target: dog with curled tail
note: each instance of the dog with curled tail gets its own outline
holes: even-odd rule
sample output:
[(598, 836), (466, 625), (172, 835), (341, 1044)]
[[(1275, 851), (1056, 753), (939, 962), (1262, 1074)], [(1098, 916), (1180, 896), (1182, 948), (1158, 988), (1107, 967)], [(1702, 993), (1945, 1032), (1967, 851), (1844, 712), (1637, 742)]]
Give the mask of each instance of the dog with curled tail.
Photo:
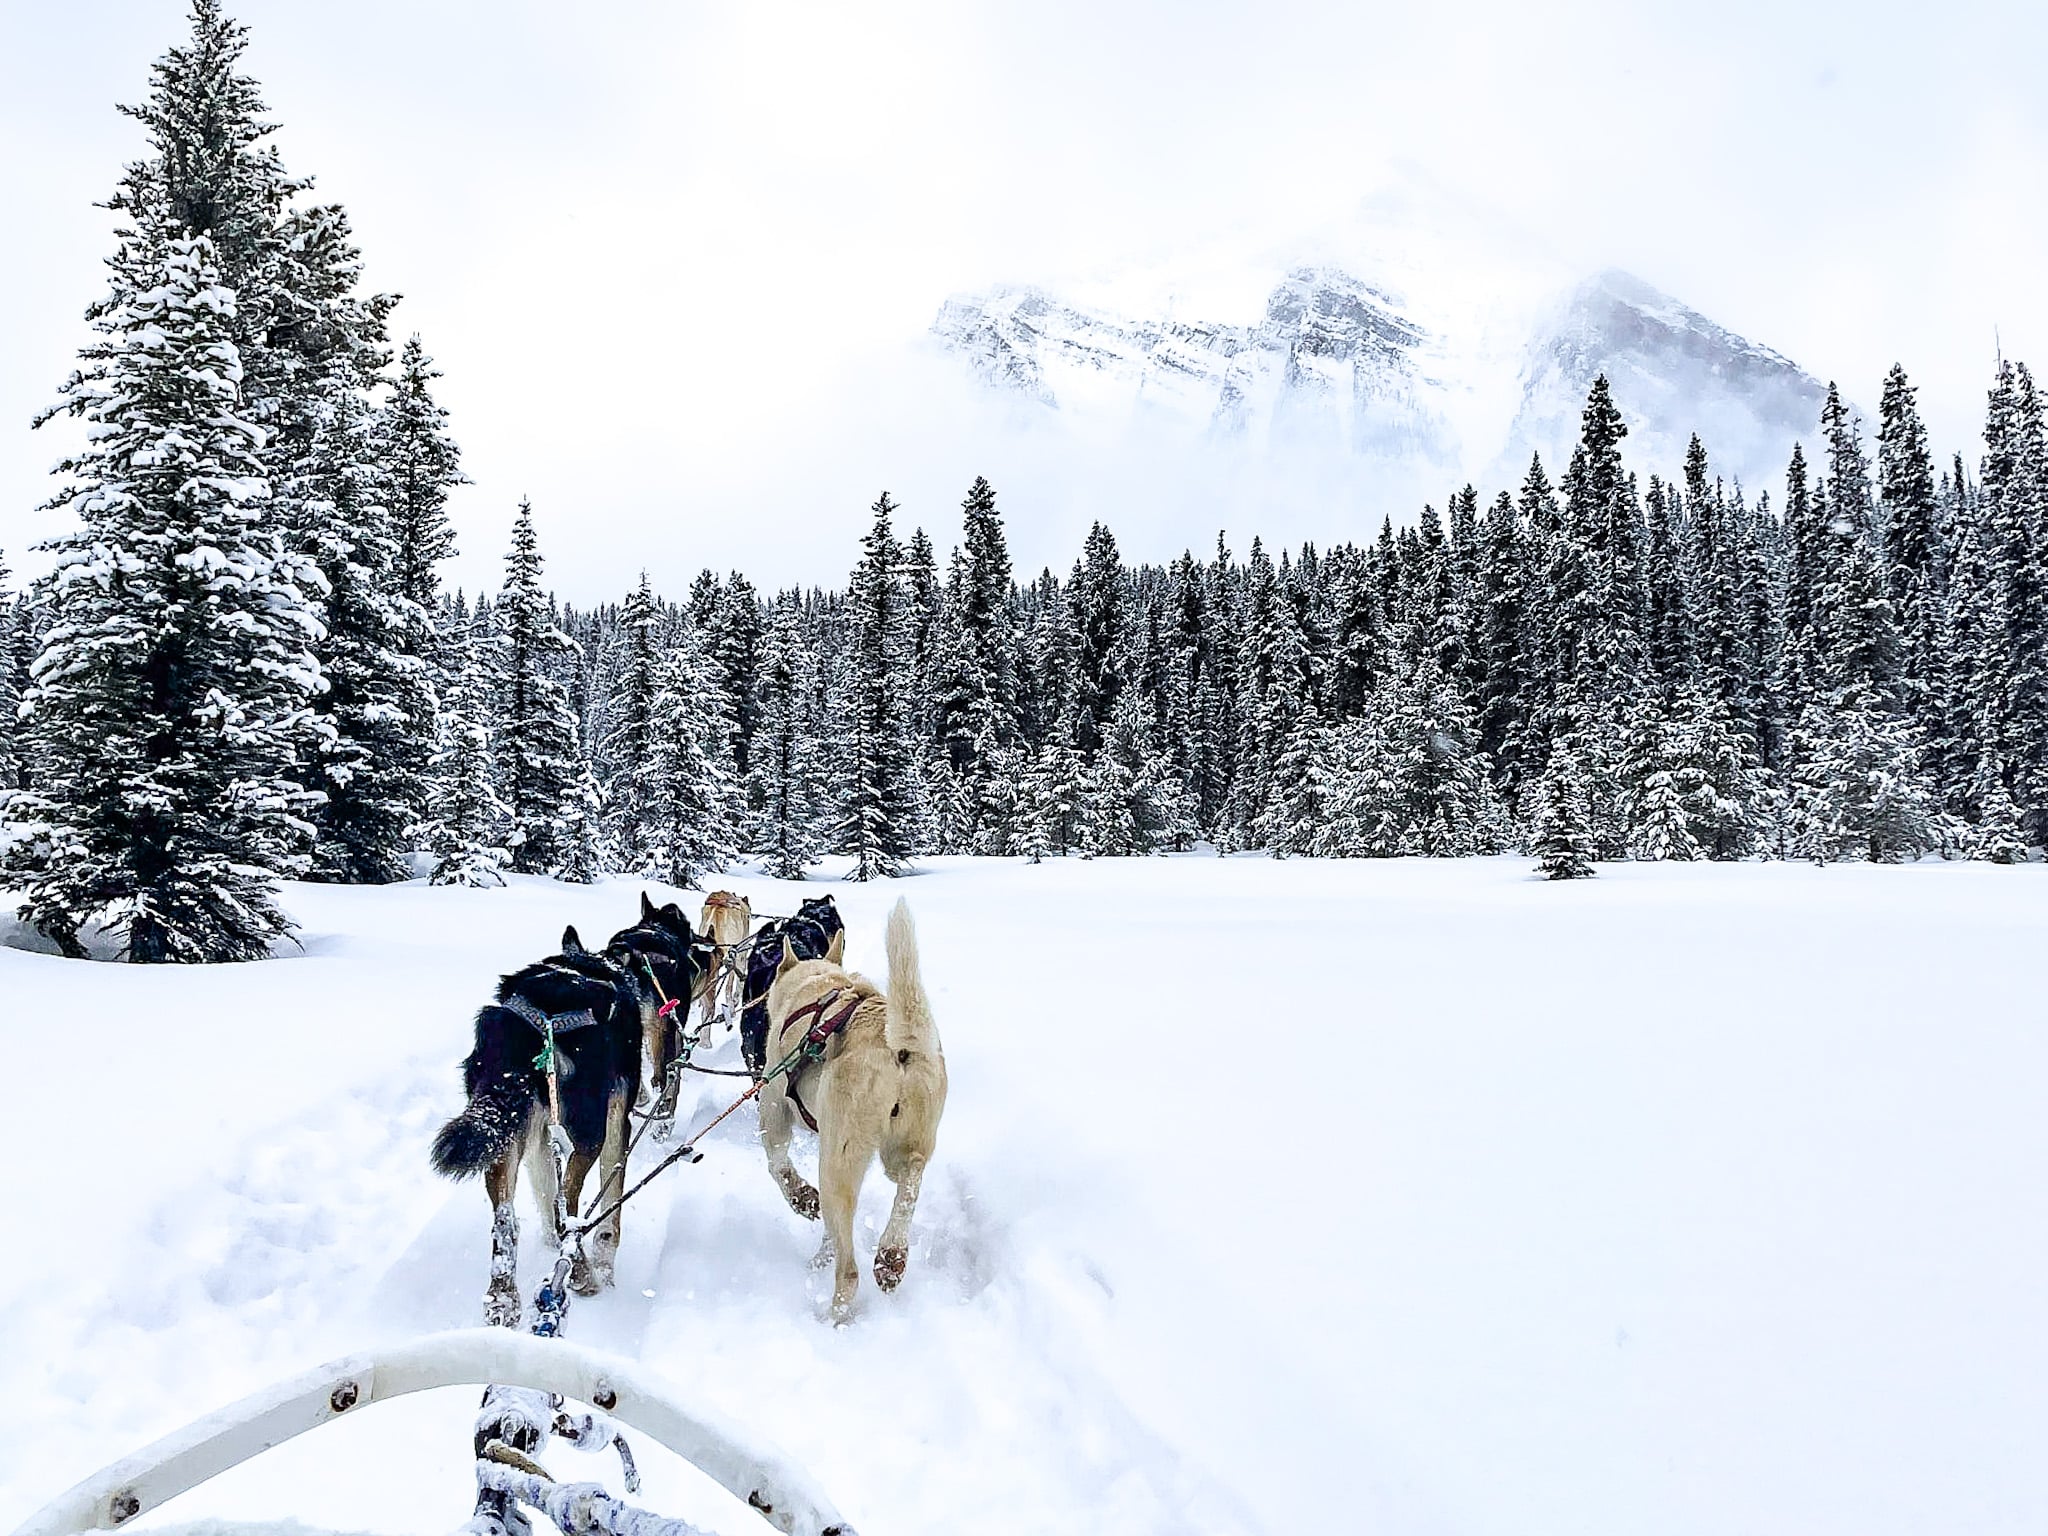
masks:
[[(766, 1083), (759, 1096), (761, 1133), (769, 1169), (793, 1210), (809, 1220), (822, 1216), (834, 1280), (831, 1315), (836, 1324), (848, 1320), (859, 1282), (852, 1242), (853, 1217), (867, 1170), (877, 1155), (897, 1192), (874, 1257), (875, 1283), (886, 1292), (898, 1286), (907, 1267), (910, 1226), (946, 1100), (947, 1072), (938, 1030), (921, 980), (915, 930), (907, 904), (898, 899), (886, 927), (888, 992), (828, 959), (800, 959), (787, 949), (767, 999), (767, 1062), (771, 1067), (797, 1048), (820, 1022), (843, 1019), (827, 1038), (821, 1058)], [(790, 1162), (790, 1142), (798, 1116), (815, 1123), (819, 1139), (819, 1186), (813, 1189)]]

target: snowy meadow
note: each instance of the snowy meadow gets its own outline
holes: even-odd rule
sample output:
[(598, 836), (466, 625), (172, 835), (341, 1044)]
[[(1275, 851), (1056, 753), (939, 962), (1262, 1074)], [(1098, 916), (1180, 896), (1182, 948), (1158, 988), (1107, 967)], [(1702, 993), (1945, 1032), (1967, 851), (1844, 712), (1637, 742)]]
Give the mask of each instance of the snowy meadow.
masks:
[[(936, 860), (919, 876), (858, 886), (729, 879), (768, 913), (829, 887), (848, 914), (852, 964), (879, 973), (881, 917), (899, 893), (912, 903), (954, 1085), (904, 1287), (830, 1329), (811, 1229), (782, 1205), (743, 1111), (629, 1209), (616, 1289), (575, 1306), (571, 1336), (637, 1358), (788, 1447), (864, 1532), (1864, 1532), (2037, 1530), (2047, 1509), (2048, 1347), (2038, 966), (2048, 895), (2035, 869), (1989, 865), (1622, 864), (1565, 885), (1532, 879), (1527, 859), (1323, 861), (1189, 856), (1142, 860)], [(0, 1528), (115, 1455), (273, 1379), (368, 1344), (476, 1322), (488, 1250), (486, 1200), (429, 1174), (425, 1146), (458, 1097), (471, 1013), (499, 973), (552, 950), (566, 921), (599, 935), (629, 920), (639, 885), (518, 879), (505, 889), (286, 886), (304, 946), (258, 965), (138, 968), (61, 960), (2, 917), (6, 1044), (20, 1092), (8, 1117), (45, 1221), (20, 1229), (0, 1283)], [(448, 1391), (378, 1408), (268, 1454), (142, 1520), (140, 1529), (295, 1518), (316, 1531), (450, 1530), (468, 1514), (470, 1391)], [(756, 1519), (664, 1451), (643, 1447), (647, 1506), (737, 1532)], [(879, 1174), (861, 1208), (865, 1244), (887, 1208)], [(686, 1119), (725, 1103), (727, 1083), (704, 1078)], [(541, 1274), (531, 1204), (524, 1279)]]
[[(908, 899), (951, 1079), (904, 1282), (831, 1327), (815, 1229), (784, 1204), (745, 1106), (627, 1209), (615, 1286), (574, 1305), (567, 1336), (659, 1372), (711, 1420), (783, 1446), (865, 1534), (1685, 1536), (2048, 1530), (2048, 1141), (2039, 976), (2048, 900), (2048, 391), (1999, 343), (1965, 443), (1904, 368), (1836, 384), (1615, 272), (1524, 350), (1471, 345), (1523, 399), (1512, 464), (1439, 431), (1438, 337), (1399, 298), (1334, 268), (1290, 268), (1256, 326), (1118, 325), (1023, 288), (940, 310), (960, 395), (1000, 388), (1040, 416), (1062, 409), (1035, 362), (1170, 384), (1203, 440), (1255, 467), (1337, 420), (1351, 446), (1302, 541), (1261, 468), (1222, 531), (1132, 465), (1074, 499), (963, 456), (957, 434), (865, 377), (862, 392), (916, 440), (884, 488), (829, 469), (802, 394), (723, 389), (806, 484), (803, 538), (698, 472), (709, 427), (666, 390), (717, 356), (663, 341), (757, 288), (826, 341), (843, 321), (805, 285), (692, 283), (672, 248), (620, 336), (641, 371), (611, 378), (527, 326), (507, 371), (458, 316), (505, 334), (487, 269), (542, 275), (551, 300), (605, 285), (549, 261), (551, 218), (636, 258), (605, 193), (703, 214), (685, 189), (574, 161), (575, 198), (541, 196), (535, 155), (493, 139), (519, 190), (520, 240), (486, 250), (487, 164), (431, 199), (475, 271), (421, 309), (436, 351), (364, 248), (390, 221), (380, 184), (464, 160), (427, 136), (349, 190), (365, 231), (307, 177), (221, 0), (189, 0), (189, 27), (122, 85), (132, 143), (93, 180), (36, 162), (110, 215), (99, 268), (80, 261), (75, 359), (14, 349), (48, 380), (38, 461), (59, 460), (39, 521), (1, 524), (0, 1033), (18, 1167), (0, 1263), (0, 1530), (115, 1457), (272, 1382), (347, 1353), (481, 1323), (492, 1237), (486, 1194), (433, 1176), (428, 1144), (464, 1101), (458, 1066), (498, 977), (633, 923), (641, 903), (736, 889), (765, 917), (831, 891), (856, 969), (884, 975), (883, 914)], [(450, 1389), (363, 1408), (132, 1521), (144, 1531), (523, 1535), (523, 1516), (474, 1507), (476, 1391)], [(596, 1155), (606, 1087), (576, 1050), (666, 998), (652, 950), (572, 955), (491, 1015), (466, 1168), (490, 1167), (547, 1092), (588, 1096), (578, 1155)], [(839, 1003), (837, 1057), (780, 1065), (846, 1105), (919, 1126), (931, 1046)], [(642, 1437), (643, 1507), (719, 1532), (760, 1531), (755, 1511)], [(375, 105), (406, 49), (273, 57)], [(802, 134), (690, 134), (683, 161), (774, 138), (805, 164), (795, 217), (840, 200)], [(621, 454), (576, 426), (625, 393), (661, 424)], [(1420, 450), (1368, 505), (1346, 492), (1361, 444)], [(687, 1079), (680, 1122), (701, 1126), (742, 1091), (743, 1073)], [(495, 413), (486, 440), (529, 439), (535, 465), (464, 453), (456, 433)], [(670, 918), (646, 936), (686, 990), (690, 937)], [(542, 1225), (526, 1193), (522, 1294), (543, 1278)], [(1614, 184), (1569, 197), (1671, 231)], [(858, 1214), (866, 1261), (890, 1195), (874, 1173)], [(1543, 93), (1612, 110), (1612, 75)], [(668, 499), (622, 534), (634, 473)], [(577, 461), (529, 501), (517, 487), (559, 450)], [(459, 67), (505, 90), (464, 26)], [(846, 243), (807, 234), (791, 258), (842, 260)], [(617, 1477), (556, 1444), (557, 1474)], [(1047, 564), (1047, 529), (1088, 532)], [(740, 1066), (727, 1034), (697, 1064)], [(535, 132), (571, 111), (550, 87)], [(1435, 502), (1391, 504), (1421, 474)]]

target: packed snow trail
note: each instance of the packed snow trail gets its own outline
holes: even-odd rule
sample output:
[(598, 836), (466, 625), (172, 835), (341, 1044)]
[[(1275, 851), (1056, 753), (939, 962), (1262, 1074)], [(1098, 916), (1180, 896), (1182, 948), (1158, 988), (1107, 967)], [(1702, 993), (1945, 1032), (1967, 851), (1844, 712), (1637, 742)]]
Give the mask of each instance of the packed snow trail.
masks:
[[(1020, 864), (943, 860), (924, 877), (834, 890), (850, 922), (850, 962), (880, 975), (882, 914), (907, 894), (954, 1083), (903, 1289), (883, 1297), (866, 1277), (852, 1327), (827, 1328), (816, 1232), (782, 1205), (743, 1112), (628, 1207), (616, 1289), (573, 1307), (571, 1336), (646, 1361), (786, 1446), (865, 1532), (1100, 1532), (1861, 1532), (2037, 1530), (2048, 1513), (2048, 1325), (2037, 1306), (2048, 1272), (2037, 960), (2048, 929), (2048, 886), (2036, 867), (1619, 866), (1575, 887), (1532, 882), (1526, 861), (1342, 863), (1192, 858)], [(99, 1464), (269, 1381), (366, 1345), (477, 1321), (488, 1245), (483, 1194), (430, 1176), (424, 1146), (456, 1104), (471, 1015), (499, 972), (552, 951), (565, 921), (600, 936), (631, 920), (638, 883), (497, 890), (290, 888), (306, 951), (262, 966), (144, 970), (0, 949), (11, 1129), (42, 1226), (20, 1225), (0, 1281), (0, 1530)], [(441, 1532), (467, 1513), (470, 1394), (451, 1391), (380, 1407), (268, 1454), (137, 1523), (300, 1520), (316, 1531)], [(735, 1534), (763, 1527), (673, 1458), (649, 1452), (642, 1504)], [(765, 913), (829, 887), (731, 879)], [(692, 1078), (684, 1123), (728, 1101), (739, 1084)], [(543, 1274), (536, 1216), (523, 1196), (525, 1293)], [(556, 1449), (561, 1476), (611, 1476), (605, 1461)], [(873, 1173), (861, 1210), (871, 1245), (889, 1187)]]

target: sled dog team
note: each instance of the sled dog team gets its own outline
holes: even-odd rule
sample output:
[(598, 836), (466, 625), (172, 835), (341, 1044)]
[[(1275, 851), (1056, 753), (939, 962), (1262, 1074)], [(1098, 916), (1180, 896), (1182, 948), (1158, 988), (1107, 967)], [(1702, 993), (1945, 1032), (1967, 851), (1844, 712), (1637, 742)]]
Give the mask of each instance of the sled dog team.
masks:
[[(792, 1211), (825, 1224), (823, 1249), (835, 1269), (831, 1317), (846, 1321), (859, 1283), (851, 1233), (858, 1194), (876, 1154), (897, 1192), (873, 1260), (876, 1283), (892, 1291), (906, 1272), (910, 1225), (944, 1105), (947, 1081), (942, 1047), (920, 976), (914, 925), (901, 899), (886, 921), (887, 992), (842, 967), (846, 930), (831, 896), (806, 901), (794, 917), (768, 920), (757, 933), (745, 898), (716, 891), (705, 901), (696, 928), (676, 903), (656, 907), (643, 892), (639, 919), (593, 952), (569, 926), (558, 954), (501, 977), (493, 999), (476, 1014), (474, 1047), (462, 1065), (467, 1103), (434, 1138), (432, 1165), (451, 1178), (482, 1174), (492, 1210), (487, 1321), (515, 1328), (520, 1321), (515, 1194), (523, 1160), (554, 1241), (558, 1208), (577, 1216), (593, 1168), (598, 1173), (589, 1209), (611, 1208), (628, 1186), (625, 1166), (635, 1101), (644, 1098), (657, 1122), (673, 1117), (690, 1010), (702, 1003), (695, 1043), (707, 1038), (715, 1020), (739, 1015), (743, 1057), (756, 1083), (760, 1133), (770, 1171)], [(569, 1279), (578, 1294), (591, 1295), (611, 1284), (623, 1213), (614, 1208), (584, 1240)], [(790, 1158), (797, 1118), (818, 1131), (819, 1188), (809, 1185)], [(557, 1192), (549, 1128), (558, 1121), (569, 1142), (564, 1184)], [(764, 1073), (822, 1034), (822, 1052), (761, 1083)]]

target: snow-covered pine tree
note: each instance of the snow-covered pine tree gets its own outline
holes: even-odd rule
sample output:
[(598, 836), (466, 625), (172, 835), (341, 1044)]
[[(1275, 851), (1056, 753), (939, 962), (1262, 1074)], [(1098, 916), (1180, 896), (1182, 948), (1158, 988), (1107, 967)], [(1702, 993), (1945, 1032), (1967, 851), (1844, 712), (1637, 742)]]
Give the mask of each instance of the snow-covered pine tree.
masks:
[(88, 313), (96, 323), (110, 318), (138, 288), (148, 288), (163, 241), (205, 235), (221, 287), (237, 296), (225, 329), (243, 368), (240, 412), (273, 435), (284, 397), (290, 393), (299, 315), (291, 292), (289, 205), (309, 183), (289, 176), (268, 137), (275, 129), (254, 80), (235, 71), (249, 38), (247, 28), (225, 16), (217, 0), (191, 0), (192, 35), (152, 65), (152, 89), (143, 104), (120, 109), (146, 129), (151, 153), (128, 167), (108, 207), (128, 223), (117, 233), (113, 291)]
[(567, 821), (580, 767), (577, 726), (563, 685), (551, 675), (551, 663), (572, 651), (573, 643), (556, 625), (552, 603), (541, 582), (543, 564), (529, 501), (522, 499), (515, 521), (506, 577), (494, 611), (497, 630), (499, 784), (510, 813), (507, 841), (513, 871), (531, 874), (557, 874), (574, 856)]
[(607, 834), (605, 794), (590, 760), (579, 755), (562, 816), (562, 855), (554, 873), (567, 883), (592, 884), (604, 870), (617, 864), (616, 851)]
[(1407, 761), (1404, 790), (1408, 820), (1424, 854), (1454, 857), (1494, 851), (1488, 843), (1496, 818), (1487, 760), (1480, 748), (1477, 719), (1456, 686), (1426, 659), (1402, 679), (1387, 700), (1386, 723), (1391, 735), (1404, 744)]
[(1582, 545), (1587, 582), (1580, 613), (1588, 624), (1580, 643), (1588, 666), (1579, 689), (1581, 700), (1607, 706), (1632, 700), (1641, 689), (1647, 658), (1644, 629), (1647, 606), (1641, 517), (1632, 479), (1621, 460), (1620, 443), (1628, 431), (1603, 374), (1595, 380), (1583, 415), (1580, 447), (1566, 491), (1565, 535)]
[(23, 714), (22, 708), (32, 688), (32, 667), (51, 622), (55, 588), (54, 577), (47, 572), (27, 585), (13, 604), (9, 653), (0, 657), (0, 668), (8, 673), (8, 689), (15, 701), (15, 714), (10, 717), (13, 730), (13, 778), (0, 788), (21, 791), (30, 790), (39, 779), (40, 761), (34, 730), (34, 721)]
[(1683, 563), (1683, 503), (1653, 474), (1645, 504), (1644, 583), (1647, 609), (1646, 650), (1650, 671), (1666, 695), (1692, 682), (1696, 674), (1698, 647), (1697, 625)]
[(1908, 711), (1928, 740), (1939, 735), (1942, 708), (1930, 685), (1938, 670), (1943, 588), (1945, 581), (1944, 538), (1925, 428), (1918, 412), (1915, 393), (1902, 367), (1895, 364), (1886, 377), (1880, 407), (1877, 489), (1892, 604), (1898, 627), (1902, 654), (1902, 679)]
[(1016, 852), (1032, 865), (1040, 864), (1052, 849), (1052, 839), (1049, 829), (1060, 816), (1051, 800), (1050, 779), (1041, 769), (1042, 755), (1031, 760), (1018, 783), (1015, 810)]
[(1119, 697), (1095, 760), (1084, 773), (1082, 797), (1083, 847), (1091, 854), (1122, 856), (1154, 853), (1168, 847), (1186, 848), (1195, 836), (1192, 802), (1155, 740), (1151, 703), (1137, 690), (1127, 690)]
[(1735, 727), (1753, 747), (1758, 764), (1771, 771), (1782, 767), (1788, 756), (1786, 745), (1789, 684), (1780, 529), (1771, 514), (1767, 494), (1760, 496), (1755, 509), (1746, 507), (1739, 485), (1729, 502), (1729, 516), (1735, 530), (1737, 578), (1736, 595), (1742, 638), (1739, 652), (1746, 674), (1733, 705)]
[(1568, 734), (1554, 742), (1537, 791), (1538, 811), (1531, 851), (1538, 859), (1538, 871), (1553, 881), (1593, 876), (1592, 834), (1577, 740)]
[(1022, 851), (1022, 820), (1030, 811), (1024, 783), (1029, 774), (1033, 757), (1021, 740), (1004, 747), (996, 743), (994, 722), (985, 725), (975, 744), (976, 776), (966, 781), (966, 789), (972, 797), (971, 820), (975, 839), (967, 851), (984, 856), (1005, 856)]
[(650, 860), (660, 877), (675, 885), (696, 888), (707, 874), (729, 866), (737, 856), (736, 840), (745, 819), (743, 797), (728, 755), (732, 735), (731, 716), (704, 631), (686, 624), (659, 663), (651, 730), (651, 748), (655, 769), (649, 818)]
[(938, 744), (935, 701), (940, 687), (939, 647), (942, 639), (943, 603), (932, 542), (920, 525), (904, 543), (900, 571), (900, 584), (904, 607), (904, 675), (908, 691), (907, 714), (912, 735), (920, 758), (927, 757), (926, 746)]
[(1837, 696), (1836, 703), (1817, 702), (1806, 707), (1793, 734), (1790, 813), (1794, 852), (1820, 863), (1854, 859), (1885, 863), (1911, 860), (1954, 843), (1958, 827), (1943, 813), (1922, 775), (1918, 743), (1909, 721), (1862, 698)]
[(766, 624), (758, 592), (744, 575), (734, 571), (722, 586), (712, 617), (705, 627), (704, 639), (714, 678), (730, 713), (730, 738), (726, 752), (738, 783), (744, 788), (749, 783), (751, 743), (762, 719), (756, 674)]
[(1690, 829), (1681, 775), (1680, 750), (1673, 724), (1659, 711), (1645, 710), (1631, 723), (1625, 808), (1628, 820), (1627, 849), (1632, 858), (1653, 861), (1667, 860), (1690, 861), (1700, 852)]
[[(8, 819), (7, 805), (15, 788), (20, 769), (17, 714), (19, 699), (11, 664), (15, 627), (19, 619), (18, 609), (7, 588), (9, 574), (4, 557), (0, 552), (0, 824)], [(0, 851), (0, 868), (5, 866), (5, 851)], [(6, 837), (0, 833), (0, 850), (4, 850)]]
[(1193, 702), (1193, 722), (1198, 745), (1197, 770), (1191, 786), (1197, 801), (1199, 822), (1222, 852), (1236, 845), (1229, 819), (1238, 769), (1237, 745), (1240, 728), (1239, 674), (1244, 635), (1243, 583), (1235, 571), (1224, 537), (1219, 531), (1214, 559), (1202, 572), (1203, 596), (1200, 620), (1200, 657)]
[(1690, 861), (1698, 856), (1698, 844), (1692, 836), (1686, 808), (1673, 774), (1667, 769), (1656, 769), (1647, 776), (1634, 810), (1631, 832), (1631, 853), (1638, 859), (1654, 861)]
[(1262, 822), (1261, 840), (1275, 858), (1314, 854), (1325, 835), (1331, 816), (1331, 782), (1324, 766), (1330, 754), (1329, 730), (1319, 716), (1306, 710), (1295, 718), (1281, 747), (1275, 775), (1275, 790)]
[(1816, 690), (1820, 655), (1828, 648), (1820, 629), (1818, 601), (1827, 579), (1825, 546), (1827, 534), (1824, 511), (1813, 494), (1803, 447), (1795, 441), (1787, 468), (1785, 505), (1781, 525), (1785, 680), (1787, 712), (1795, 715)]
[(1522, 611), (1520, 643), (1524, 666), (1521, 747), (1515, 773), (1518, 790), (1538, 773), (1556, 727), (1558, 708), (1556, 693), (1560, 672), (1556, 664), (1555, 565), (1563, 516), (1540, 457), (1534, 454), (1515, 502), (1521, 547)]
[(1085, 801), (1087, 789), (1087, 766), (1074, 740), (1080, 729), (1078, 704), (1068, 702), (1064, 724), (1055, 726), (1035, 757), (1027, 780), (1024, 842), (1027, 849), (1035, 845), (1048, 852), (1064, 856), (1085, 846)]
[(1980, 759), (1978, 780), (1973, 797), (1976, 810), (1975, 823), (1963, 837), (1963, 846), (1971, 860), (2003, 864), (2025, 863), (2029, 856), (2029, 847), (2021, 825), (2020, 814), (2007, 786), (2003, 765), (1996, 753), (1987, 753)]
[(1511, 800), (1518, 796), (1529, 749), (1532, 657), (1529, 653), (1528, 599), (1525, 539), (1514, 500), (1504, 490), (1493, 503), (1481, 527), (1476, 613), (1476, 643), (1483, 679), (1478, 706), (1481, 748), (1495, 765), (1503, 790)]
[(601, 746), (609, 771), (607, 834), (622, 870), (654, 877), (662, 872), (653, 865), (650, 822), (656, 801), (657, 766), (653, 746), (653, 718), (658, 686), (658, 658), (664, 621), (644, 569), (637, 586), (628, 596), (619, 620), (619, 646), (622, 652), (608, 703), (609, 730)]
[(450, 622), (442, 637), (448, 672), (437, 722), (436, 747), (429, 766), (436, 789), (429, 818), (419, 830), (423, 845), (435, 858), (431, 884), (476, 887), (501, 885), (511, 855), (505, 845), (511, 815), (495, 784), (495, 756), (489, 723), (495, 713), (494, 688), (482, 650), (465, 619)]
[(2000, 729), (1994, 739), (2005, 758), (2013, 796), (2029, 841), (2048, 842), (2048, 427), (2039, 393), (2025, 364), (2002, 363), (1987, 417), (1981, 487), (1986, 528), (2000, 574), (2006, 629), (2002, 670), (2006, 689)]
[(1068, 591), (1076, 644), (1074, 689), (1079, 708), (1077, 747), (1091, 762), (1125, 682), (1126, 579), (1113, 535), (1099, 521), (1091, 526), (1082, 559), (1076, 562)]
[(1464, 679), (1473, 667), (1474, 642), (1468, 631), (1464, 597), (1460, 591), (1453, 550), (1433, 505), (1424, 505), (1418, 529), (1421, 553), (1404, 618), (1406, 653), (1411, 660), (1427, 656), (1446, 678)]
[(932, 659), (931, 735), (943, 751), (950, 770), (962, 782), (968, 806), (967, 833), (976, 846), (1006, 838), (979, 825), (983, 807), (1004, 793), (993, 781), (993, 755), (1016, 741), (1019, 734), (1017, 632), (1011, 566), (994, 492), (985, 479), (977, 478), (963, 504), (964, 536), (949, 573), (939, 628), (943, 643)]
[(845, 785), (836, 842), (840, 850), (856, 860), (847, 878), (861, 881), (900, 874), (919, 840), (918, 761), (911, 742), (907, 715), (905, 607), (897, 576), (902, 554), (890, 524), (895, 504), (885, 491), (871, 508), (875, 519), (862, 541), (864, 556), (854, 570), (848, 596), (848, 629), (844, 691), (840, 697), (843, 736), (840, 749)]
[(813, 689), (813, 663), (803, 638), (798, 595), (790, 590), (777, 598), (772, 623), (761, 650), (758, 679), (761, 720), (754, 739), (755, 800), (758, 806), (754, 844), (765, 857), (767, 874), (780, 879), (803, 880), (806, 866), (818, 854), (814, 830), (819, 797), (818, 770), (804, 701)]
[[(1234, 693), (1238, 707), (1235, 766), (1230, 799), (1224, 809), (1219, 848), (1262, 846), (1271, 829), (1272, 805), (1293, 787), (1277, 780), (1286, 741), (1301, 715), (1315, 713), (1312, 665), (1306, 640), (1278, 572), (1256, 538), (1249, 557), (1240, 632), (1244, 636)], [(1289, 767), (1305, 769), (1305, 762), (1297, 758)]]
[(1004, 527), (991, 485), (978, 476), (964, 502), (959, 637), (974, 695), (968, 707), (977, 737), (986, 723), (997, 747), (1014, 740), (1017, 680), (1013, 574)]
[(1925, 778), (1923, 743), (1910, 717), (1901, 709), (1900, 652), (1887, 575), (1881, 565), (1866, 465), (1853, 420), (1832, 389), (1822, 422), (1829, 439), (1829, 471), (1824, 490), (1826, 517), (1816, 516), (1808, 562), (1818, 585), (1810, 596), (1804, 664), (1810, 697), (1792, 737), (1790, 814), (1795, 848), (1820, 862), (1853, 857), (1889, 863), (1947, 846), (1954, 834)]
[(405, 343), (376, 425), (379, 458), (384, 471), (393, 542), (395, 581), (400, 595), (431, 615), (439, 594), (438, 564), (455, 554), (455, 540), (445, 509), (452, 488), (470, 482), (460, 469), (460, 451), (448, 428), (448, 413), (436, 402), (431, 386), (441, 375), (416, 332)]
[[(58, 616), (37, 658), (29, 701), (45, 777), (24, 811), (49, 837), (50, 865), (29, 884), (21, 914), (70, 954), (83, 954), (79, 931), (97, 919), (122, 937), (128, 959), (146, 963), (260, 959), (292, 925), (277, 903), (279, 878), (302, 872), (311, 798), (294, 775), (321, 678), (313, 654), (321, 578), (264, 523), (269, 486), (257, 456), (264, 434), (241, 414), (241, 365), (233, 338), (235, 295), (222, 285), (208, 238), (158, 240), (152, 281), (99, 315), (100, 340), (89, 346), (59, 408), (91, 423), (90, 445), (60, 467), (74, 478), (52, 503), (76, 509), (85, 527), (56, 543)], [(144, 272), (135, 235), (125, 252), (132, 274)]]
[(333, 379), (320, 404), (319, 420), (298, 453), (289, 481), (295, 541), (317, 565), (326, 583), (321, 636), (314, 649), (330, 686), (318, 703), (325, 731), (304, 764), (305, 784), (323, 796), (313, 815), (316, 836), (311, 876), (344, 883), (385, 883), (407, 877), (408, 834), (424, 812), (426, 758), (433, 728), (434, 697), (421, 644), (427, 621), (423, 611), (397, 592), (385, 480), (376, 462), (369, 404), (360, 382), (345, 375)]

